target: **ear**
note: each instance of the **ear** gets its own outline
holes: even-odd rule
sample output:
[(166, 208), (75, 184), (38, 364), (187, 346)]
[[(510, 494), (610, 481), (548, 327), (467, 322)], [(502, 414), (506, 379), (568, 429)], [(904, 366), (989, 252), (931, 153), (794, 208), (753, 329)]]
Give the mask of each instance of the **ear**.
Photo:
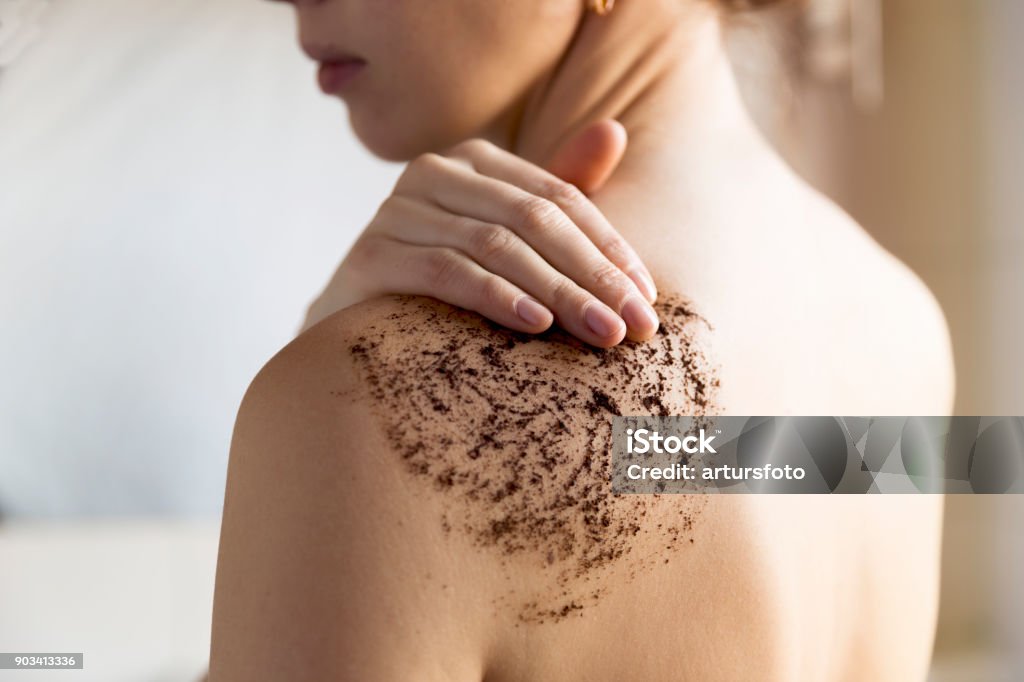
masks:
[(605, 183), (621, 160), (627, 145), (628, 138), (625, 128), (618, 122), (613, 119), (603, 119), (590, 124), (562, 145), (545, 166), (547, 170), (562, 179), (575, 185), (586, 194), (596, 191)]

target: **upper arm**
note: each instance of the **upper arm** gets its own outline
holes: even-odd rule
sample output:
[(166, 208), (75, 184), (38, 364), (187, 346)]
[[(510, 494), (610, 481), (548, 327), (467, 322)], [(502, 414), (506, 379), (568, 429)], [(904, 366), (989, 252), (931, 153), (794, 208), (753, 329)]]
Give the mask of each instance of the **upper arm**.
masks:
[[(438, 613), (447, 607), (439, 586), (424, 583), (434, 564), (443, 572), (443, 543), (435, 525), (420, 520), (430, 516), (430, 499), (407, 489), (366, 406), (336, 319), (299, 337), (267, 363), (249, 387), (239, 410), (232, 440), (215, 595), (211, 665), (211, 682), (261, 679), (290, 680), (394, 680), (417, 679), (470, 679), (472, 660), (445, 655), (450, 647), (466, 644), (442, 628), (431, 628)], [(444, 671), (433, 662), (447, 659)]]

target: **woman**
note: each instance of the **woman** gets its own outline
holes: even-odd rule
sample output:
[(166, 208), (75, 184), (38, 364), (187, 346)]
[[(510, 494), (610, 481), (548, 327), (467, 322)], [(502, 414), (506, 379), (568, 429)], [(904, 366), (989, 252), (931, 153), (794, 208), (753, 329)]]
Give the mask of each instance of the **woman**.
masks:
[(345, 100), (354, 132), (378, 156), (412, 162), (310, 312), (309, 328), (265, 365), (244, 397), (233, 437), (214, 613), (211, 680), (722, 680), (925, 679), (937, 607), (940, 497), (611, 496), (607, 476), (609, 420), (613, 414), (947, 414), (953, 393), (950, 351), (943, 315), (922, 283), (841, 211), (798, 179), (762, 139), (743, 108), (720, 38), (732, 8), (709, 0), (625, 0), (615, 5), (567, 0), (522, 0), (515, 3), (303, 0), (295, 2), (303, 48), (320, 63), (320, 86)]

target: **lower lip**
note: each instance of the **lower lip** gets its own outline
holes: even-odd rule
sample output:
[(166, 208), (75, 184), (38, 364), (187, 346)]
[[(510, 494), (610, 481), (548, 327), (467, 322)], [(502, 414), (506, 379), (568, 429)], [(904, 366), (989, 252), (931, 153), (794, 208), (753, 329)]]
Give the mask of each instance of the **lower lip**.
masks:
[(360, 60), (337, 62), (327, 62), (321, 63), (318, 74), (318, 82), (322, 91), (327, 94), (335, 94), (339, 92), (362, 70), (366, 63)]

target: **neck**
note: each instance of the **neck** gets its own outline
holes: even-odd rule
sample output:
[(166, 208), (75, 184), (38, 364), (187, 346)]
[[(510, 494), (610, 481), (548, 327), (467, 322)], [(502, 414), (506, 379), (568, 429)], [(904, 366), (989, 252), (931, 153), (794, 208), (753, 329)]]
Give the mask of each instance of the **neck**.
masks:
[(626, 153), (613, 176), (633, 178), (669, 171), (672, 179), (707, 170), (707, 160), (720, 164), (724, 154), (730, 157), (768, 148), (745, 112), (722, 41), (720, 18), (710, 2), (674, 0), (624, 1), (603, 17), (587, 11), (569, 49), (557, 67), (532, 89), (495, 135), (496, 141), (529, 161), (543, 166), (559, 146), (589, 123), (604, 118), (615, 118), (625, 127), (629, 140)]

